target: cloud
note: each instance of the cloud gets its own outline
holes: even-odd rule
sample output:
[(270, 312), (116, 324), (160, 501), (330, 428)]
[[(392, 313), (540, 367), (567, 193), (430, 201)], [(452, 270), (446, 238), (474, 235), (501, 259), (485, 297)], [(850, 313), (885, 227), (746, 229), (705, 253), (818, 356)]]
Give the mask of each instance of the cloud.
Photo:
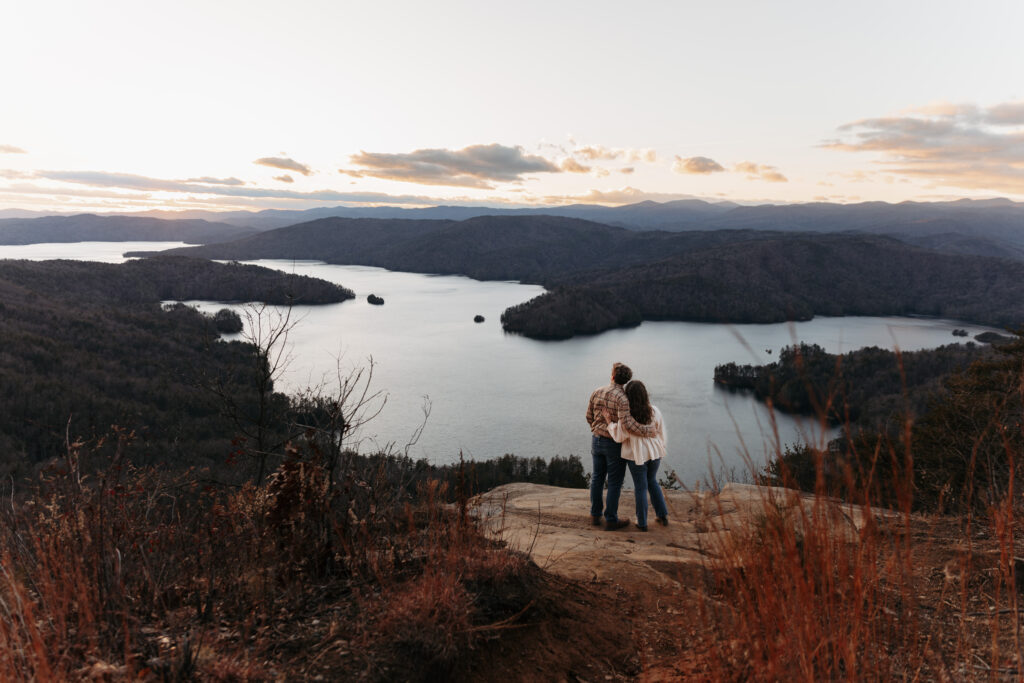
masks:
[(575, 195), (551, 195), (543, 197), (543, 203), (548, 204), (590, 203), (619, 205), (639, 202), (648, 200), (662, 202), (683, 199), (696, 199), (694, 195), (670, 193), (652, 193), (628, 186), (613, 190), (601, 190), (593, 189), (586, 193)]
[(986, 118), (989, 123), (999, 125), (1017, 125), (1024, 124), (1024, 102), (1013, 102), (1000, 104), (988, 109)]
[(370, 177), (421, 184), (493, 189), (493, 182), (520, 182), (526, 173), (558, 173), (561, 169), (543, 156), (525, 154), (521, 146), (510, 147), (498, 144), (468, 146), (460, 150), (436, 149), (422, 149), (402, 154), (372, 153), (364, 151), (350, 157), (351, 163), (364, 168), (358, 169), (339, 169), (340, 173), (356, 177)]
[(122, 200), (127, 199), (149, 199), (153, 196), (148, 193), (140, 193), (136, 192), (128, 193), (109, 190), (90, 190), (79, 188), (55, 187), (40, 186), (29, 183), (19, 183), (6, 187), (0, 187), (0, 193), (16, 193), (28, 196), (36, 196), (40, 195), (58, 197), (87, 198), (101, 198)]
[(757, 164), (752, 162), (744, 161), (735, 165), (733, 170), (739, 173), (743, 173), (747, 175), (747, 179), (756, 180), (763, 180), (769, 182), (788, 182), (788, 180), (776, 167), (772, 166)]
[(698, 174), (705, 175), (717, 172), (725, 171), (725, 168), (712, 159), (706, 157), (700, 156), (685, 158), (676, 155), (672, 168), (673, 171), (683, 174)]
[(628, 157), (629, 161), (633, 162), (640, 161), (645, 161), (649, 163), (654, 163), (657, 159), (657, 155), (654, 149), (645, 149), (641, 150), (630, 150)]
[(240, 186), (245, 184), (245, 182), (235, 177), (225, 178), (217, 178), (206, 176), (205, 177), (191, 178), (183, 182), (217, 185), (236, 186)]
[(598, 160), (613, 160), (617, 159), (623, 155), (623, 150), (614, 149), (610, 149), (600, 145), (587, 145), (575, 150), (574, 154), (591, 161)]
[(634, 167), (624, 167), (620, 169), (619, 168), (619, 172), (627, 175), (632, 174), (636, 171)]
[[(31, 179), (53, 181), (78, 185), (146, 192), (165, 192), (240, 198), (265, 198), (314, 201), (335, 201), (359, 204), (405, 204), (428, 205), (449, 202), (433, 197), (365, 192), (341, 192), (330, 190), (302, 192), (283, 189), (225, 185), (207, 185), (189, 181), (163, 179), (129, 174), (123, 174), (98, 171), (38, 171), (29, 175)], [(18, 192), (38, 193), (88, 194), (79, 190), (72, 192), (58, 192), (53, 188), (35, 185), (26, 185), (17, 187)]]
[(313, 173), (312, 169), (308, 166), (286, 157), (265, 157), (256, 160), (252, 163), (282, 170), (291, 171), (307, 176)]
[[(874, 171), (855, 170), (847, 172), (832, 172), (827, 175), (841, 178), (846, 181), (852, 183), (876, 182), (882, 174)], [(831, 186), (831, 182), (827, 185)]]
[(12, 145), (0, 144), (0, 153), (5, 154), (27, 154), (26, 150)]
[(285, 174), (280, 176), (276, 176), (272, 179), (282, 182), (289, 183), (293, 183), (294, 179), (288, 174)]
[(599, 145), (586, 145), (573, 150), (572, 155), (590, 161), (596, 161), (600, 160), (607, 161), (622, 159), (632, 162), (645, 161), (651, 163), (655, 162), (657, 157), (655, 150), (651, 149), (632, 149), (610, 148)]
[(586, 173), (590, 171), (591, 167), (582, 164), (570, 157), (562, 161), (559, 167), (564, 171), (572, 173)]
[(878, 156), (876, 163), (890, 173), (927, 182), (932, 186), (941, 186), (1024, 194), (1024, 101), (1001, 103), (988, 108), (958, 104), (935, 104), (913, 109), (896, 116), (864, 119), (845, 124), (837, 129), (839, 137), (822, 143), (822, 147), (841, 152), (867, 152)]
[(160, 179), (130, 174), (123, 174), (98, 171), (38, 171), (33, 176), (34, 178), (99, 187), (114, 187), (133, 190), (156, 191), (222, 193), (232, 188), (210, 187), (186, 181)]

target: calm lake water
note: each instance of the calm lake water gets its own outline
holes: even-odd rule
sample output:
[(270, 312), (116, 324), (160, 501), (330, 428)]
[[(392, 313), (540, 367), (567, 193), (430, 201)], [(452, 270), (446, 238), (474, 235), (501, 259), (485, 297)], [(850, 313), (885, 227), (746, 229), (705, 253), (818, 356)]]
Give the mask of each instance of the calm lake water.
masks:
[[(320, 307), (297, 307), (292, 316), (299, 321), (289, 338), (291, 361), (277, 388), (291, 392), (322, 384), (330, 389), (339, 374), (374, 363), (373, 390), (384, 392), (387, 400), (381, 413), (361, 431), (363, 450), (391, 445), (402, 451), (424, 419), (424, 406), (429, 404), (429, 416), (418, 442), (408, 447), (409, 455), (445, 464), (463, 457), (480, 460), (511, 453), (522, 456), (580, 455), (589, 470), (589, 432), (584, 416), (590, 391), (607, 382), (613, 361), (625, 361), (644, 382), (666, 419), (669, 453), (664, 468), (673, 468), (687, 484), (705, 480), (711, 471), (738, 479), (762, 464), (777, 445), (824, 438), (815, 422), (773, 413), (746, 395), (717, 388), (712, 381), (715, 364), (772, 362), (781, 347), (799, 341), (818, 344), (835, 353), (871, 346), (916, 350), (955, 342), (953, 327), (965, 327), (971, 335), (990, 329), (948, 320), (905, 318), (818, 318), (808, 322), (762, 325), (726, 325), (650, 321), (638, 327), (558, 342), (543, 342), (503, 333), (499, 319), (503, 309), (541, 294), (542, 287), (508, 282), (480, 282), (462, 277), (411, 274), (366, 267), (269, 260), (258, 264), (337, 282), (355, 291), (357, 300)], [(169, 248), (167, 243), (82, 243), (74, 245), (35, 245), (0, 248), (0, 258), (72, 258), (120, 261), (119, 254), (130, 249)], [(385, 306), (371, 306), (365, 300), (370, 292), (384, 298)], [(189, 302), (211, 311), (224, 306), (209, 302)], [(485, 316), (485, 323), (472, 322), (477, 314)]]

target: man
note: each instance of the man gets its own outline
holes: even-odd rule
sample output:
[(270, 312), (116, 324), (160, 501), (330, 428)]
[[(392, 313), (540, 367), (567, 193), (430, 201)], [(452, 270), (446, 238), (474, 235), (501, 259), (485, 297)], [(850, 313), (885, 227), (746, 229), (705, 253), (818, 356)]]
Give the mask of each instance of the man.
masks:
[[(617, 516), (618, 503), (626, 469), (626, 462), (620, 456), (622, 446), (611, 438), (603, 414), (606, 409), (628, 432), (642, 436), (654, 436), (658, 430), (654, 424), (644, 425), (637, 423), (630, 413), (628, 400), (622, 387), (633, 377), (629, 367), (617, 362), (612, 365), (611, 384), (594, 389), (590, 397), (586, 417), (592, 433), (592, 477), (590, 487), (592, 524), (598, 527), (601, 523), (602, 512), (605, 519), (605, 529), (611, 531), (629, 526), (629, 520), (619, 520)], [(603, 493), (606, 479), (608, 484), (607, 506), (603, 503)]]

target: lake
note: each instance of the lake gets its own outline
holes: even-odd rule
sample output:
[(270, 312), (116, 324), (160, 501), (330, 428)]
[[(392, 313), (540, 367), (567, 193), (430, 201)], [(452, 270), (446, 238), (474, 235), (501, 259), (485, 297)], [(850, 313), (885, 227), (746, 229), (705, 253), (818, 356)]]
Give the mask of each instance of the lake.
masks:
[[(608, 381), (612, 362), (623, 361), (644, 381), (665, 418), (670, 453), (662, 470), (673, 469), (690, 485), (706, 480), (711, 472), (742, 479), (751, 464), (759, 468), (778, 445), (828, 437), (814, 421), (772, 412), (747, 395), (722, 389), (712, 383), (715, 364), (772, 362), (781, 347), (799, 341), (818, 344), (834, 353), (872, 346), (909, 351), (954, 343), (953, 328), (964, 327), (972, 336), (990, 328), (939, 319), (858, 317), (820, 318), (805, 322), (758, 325), (725, 325), (673, 322), (646, 322), (638, 327), (556, 342), (533, 340), (502, 332), (499, 319), (503, 309), (543, 293), (542, 287), (511, 282), (481, 282), (463, 277), (421, 275), (366, 267), (269, 260), (256, 263), (281, 270), (324, 278), (354, 290), (358, 298), (341, 304), (294, 308), (293, 317), (297, 322), (289, 337), (290, 362), (277, 387), (290, 393), (315, 385), (333, 386), (338, 375), (374, 363), (372, 389), (386, 393), (384, 409), (359, 434), (363, 451), (389, 446), (438, 463), (457, 461), (460, 456), (480, 460), (511, 453), (525, 457), (579, 454), (589, 471), (589, 431), (584, 417), (590, 391)], [(73, 245), (32, 245), (0, 248), (0, 258), (68, 258), (119, 261), (121, 251), (170, 248), (168, 243), (81, 243)], [(424, 418), (426, 405), (430, 411), (418, 442), (407, 446)], [(371, 293), (385, 298), (384, 306), (371, 306), (365, 299)], [(209, 312), (224, 306), (210, 302), (190, 302)], [(474, 323), (474, 315), (484, 315), (484, 323)]]

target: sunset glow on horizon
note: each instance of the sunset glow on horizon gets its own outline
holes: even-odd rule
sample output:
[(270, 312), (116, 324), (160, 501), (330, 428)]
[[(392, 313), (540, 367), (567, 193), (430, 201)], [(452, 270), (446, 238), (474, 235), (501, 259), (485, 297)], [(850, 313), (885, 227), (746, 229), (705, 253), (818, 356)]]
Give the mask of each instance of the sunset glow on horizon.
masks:
[(869, 2), (847, 7), (808, 1), (705, 3), (522, 2), (511, 6), (450, 1), (357, 3), (302, 0), (285, 6), (270, 2), (162, 3), (42, 1), (0, 8), (3, 107), (0, 111), (0, 208), (48, 212), (301, 209), (327, 205), (375, 206), (619, 204), (687, 198), (745, 202), (928, 201), (1001, 196), (1024, 202), (1024, 59), (1017, 28), (1024, 24), (1024, 4), (1008, 0), (973, 3)]

